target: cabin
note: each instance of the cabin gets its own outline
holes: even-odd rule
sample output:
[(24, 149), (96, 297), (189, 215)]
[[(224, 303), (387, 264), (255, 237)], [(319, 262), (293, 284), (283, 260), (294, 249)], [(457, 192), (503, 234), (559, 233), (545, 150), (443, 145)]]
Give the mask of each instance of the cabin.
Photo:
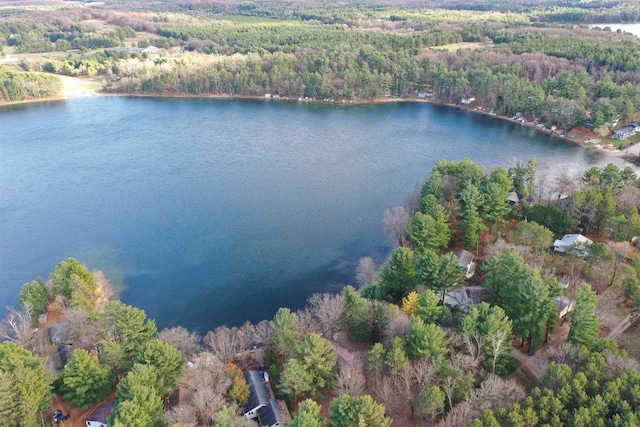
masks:
[(58, 352), (60, 357), (61, 363), (61, 367), (65, 367), (69, 360), (70, 360), (75, 349), (74, 345), (71, 343), (68, 343), (58, 346)]
[(426, 92), (418, 92), (418, 95), (417, 93), (418, 98), (430, 98), (434, 96), (433, 92), (428, 91)]
[(457, 250), (452, 253), (456, 256), (458, 261), (457, 266), (462, 269), (466, 277), (468, 278), (472, 277), (475, 271), (475, 263), (473, 262), (474, 254), (468, 251), (464, 250)]
[(85, 421), (87, 427), (109, 427), (106, 421), (108, 417), (115, 408), (115, 403), (111, 399), (104, 402), (93, 410), (87, 417)]
[(245, 378), (250, 389), (250, 394), (249, 399), (243, 410), (244, 414), (247, 419), (256, 419), (261, 427), (278, 427), (285, 426), (290, 417), (285, 404), (275, 399), (274, 395), (269, 382), (268, 374), (265, 372), (252, 370), (245, 373)]
[(581, 234), (566, 234), (560, 239), (554, 241), (553, 245), (554, 251), (558, 252), (565, 253), (572, 247), (582, 247), (576, 251), (578, 255), (583, 256), (587, 253), (586, 252), (583, 246), (589, 245), (594, 242)]
[(49, 336), (52, 344), (56, 345), (61, 344), (68, 341), (69, 331), (69, 325), (66, 323), (59, 323), (52, 325), (49, 329)]
[(566, 297), (562, 296), (557, 296), (554, 300), (556, 306), (558, 310), (558, 317), (563, 318), (574, 310), (575, 306), (575, 302)]
[(194, 392), (188, 389), (182, 388), (174, 389), (166, 401), (166, 409), (176, 415), (176, 425), (183, 427), (192, 426), (196, 426), (197, 424), (195, 409), (191, 404), (194, 399)]
[(466, 312), (469, 308), (477, 305), (486, 300), (486, 289), (482, 286), (466, 286), (458, 290), (447, 291), (444, 295), (444, 303), (452, 307), (456, 307)]
[(475, 101), (475, 97), (466, 97), (461, 99), (461, 104), (468, 105), (469, 105)]
[(635, 136), (637, 127), (632, 126), (626, 126), (614, 132), (612, 138), (622, 140)]

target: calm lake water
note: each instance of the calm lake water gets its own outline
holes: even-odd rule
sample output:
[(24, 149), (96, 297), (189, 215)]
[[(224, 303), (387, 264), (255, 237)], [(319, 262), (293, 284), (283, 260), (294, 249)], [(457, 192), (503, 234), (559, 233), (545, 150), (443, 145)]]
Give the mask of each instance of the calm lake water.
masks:
[(638, 37), (640, 37), (640, 23), (629, 23), (625, 24), (615, 23), (604, 23), (600, 24), (594, 24), (589, 26), (592, 28), (598, 27), (602, 29), (609, 27), (613, 31), (622, 30), (620, 31), (627, 32), (633, 34)]
[(271, 317), (281, 305), (298, 309), (313, 291), (337, 291), (352, 282), (358, 258), (369, 255), (381, 262), (390, 250), (379, 226), (384, 208), (400, 204), (418, 181), (422, 181), (438, 159), (461, 160), (466, 156), (488, 167), (537, 156), (543, 166), (557, 172), (605, 164), (612, 159), (506, 121), (424, 103), (353, 106), (329, 106), (260, 101), (99, 97), (0, 108), (0, 307), (16, 303), (20, 285), (39, 276), (48, 277), (58, 261), (74, 256), (92, 269), (101, 269), (122, 288), (122, 301), (141, 307), (162, 327), (180, 325), (205, 331), (221, 324), (235, 325)]

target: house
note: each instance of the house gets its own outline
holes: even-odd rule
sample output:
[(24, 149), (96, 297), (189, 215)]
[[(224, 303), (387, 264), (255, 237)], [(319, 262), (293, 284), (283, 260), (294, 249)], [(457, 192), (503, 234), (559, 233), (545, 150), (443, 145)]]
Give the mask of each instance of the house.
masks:
[(562, 237), (562, 239), (556, 240), (553, 242), (554, 251), (566, 253), (569, 248), (574, 247), (578, 247), (577, 253), (581, 254), (583, 256), (585, 255), (585, 251), (584, 246), (589, 245), (594, 242), (581, 234), (567, 234)]
[(612, 137), (615, 139), (625, 140), (626, 139), (635, 136), (637, 128), (634, 126), (627, 126), (620, 129), (615, 132), (614, 133)]
[(61, 344), (68, 341), (69, 331), (69, 325), (66, 323), (58, 323), (53, 325), (49, 329), (49, 336), (52, 344)]
[(257, 419), (261, 427), (275, 427), (286, 426), (286, 423), (290, 418), (288, 411), (284, 402), (278, 402), (275, 398), (269, 382), (268, 375), (266, 372), (252, 370), (245, 373), (245, 378), (250, 389), (250, 394), (249, 399), (243, 410), (244, 414), (247, 419)]
[(563, 318), (574, 310), (575, 306), (575, 302), (568, 298), (563, 296), (559, 296), (554, 299), (559, 314), (558, 317)]
[(430, 98), (434, 96), (433, 92), (429, 92), (431, 91), (427, 92), (418, 92), (417, 96), (419, 97), (417, 98)]
[(461, 104), (469, 105), (470, 104), (475, 101), (475, 97), (466, 97), (461, 99)]
[(463, 270), (466, 277), (468, 278), (472, 277), (475, 271), (475, 263), (473, 262), (474, 254), (465, 250), (457, 250), (452, 253), (456, 256), (458, 262), (458, 266)]
[(115, 408), (114, 400), (107, 400), (93, 410), (87, 417), (85, 421), (87, 427), (110, 427), (106, 422), (107, 418)]
[(152, 53), (157, 53), (161, 51), (162, 49), (159, 48), (154, 46), (149, 46), (141, 50), (141, 53), (145, 53), (149, 54)]
[(507, 199), (510, 205), (513, 206), (519, 206), (519, 202), (521, 198), (521, 197), (516, 191), (512, 191), (509, 195)]
[(67, 343), (59, 346), (58, 347), (58, 351), (61, 361), (61, 365), (62, 367), (66, 366), (66, 365), (71, 358), (73, 353), (75, 350), (75, 348), (72, 343)]
[(458, 290), (446, 291), (444, 297), (444, 303), (452, 307), (457, 307), (466, 312), (471, 307), (478, 305), (486, 299), (486, 289), (482, 286), (466, 286)]
[(172, 391), (172, 392), (168, 397), (166, 403), (166, 409), (176, 414), (176, 424), (183, 427), (190, 426), (196, 426), (197, 424), (195, 409), (191, 404), (194, 399), (194, 392), (188, 389), (183, 388), (179, 388)]

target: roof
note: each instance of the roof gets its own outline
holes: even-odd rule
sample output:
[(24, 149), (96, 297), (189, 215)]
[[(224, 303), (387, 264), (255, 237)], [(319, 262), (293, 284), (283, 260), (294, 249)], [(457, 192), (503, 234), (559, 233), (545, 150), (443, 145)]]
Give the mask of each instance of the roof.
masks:
[(98, 422), (105, 423), (107, 418), (115, 408), (115, 404), (114, 404), (113, 400), (109, 399), (97, 407), (87, 416), (86, 421), (94, 421)]
[(250, 389), (250, 394), (248, 402), (244, 407), (244, 412), (246, 413), (262, 405), (266, 405), (273, 397), (271, 389), (268, 382), (265, 378), (264, 372), (252, 370), (252, 371), (245, 372), (245, 378)]
[(474, 258), (474, 254), (468, 251), (464, 250), (456, 250), (452, 253), (458, 258), (459, 263), (464, 263), (465, 264), (461, 266), (467, 267), (465, 266), (470, 265)]
[(626, 126), (617, 130), (616, 133), (620, 132), (621, 133), (626, 133), (635, 132), (637, 127), (629, 125), (627, 126)]
[(287, 420), (289, 415), (287, 410), (283, 408), (284, 404), (281, 405), (280, 402), (273, 398), (269, 400), (267, 407), (260, 410), (258, 415), (259, 419), (260, 425), (265, 426), (272, 426), (278, 423), (285, 423)]
[(56, 344), (61, 343), (68, 340), (67, 339), (69, 331), (69, 327), (68, 323), (58, 323), (51, 326), (49, 330), (49, 335), (52, 343)]
[(571, 246), (577, 243), (591, 244), (594, 242), (581, 234), (566, 234), (560, 239), (554, 241), (553, 246), (556, 247), (556, 246), (563, 247)]
[(58, 351), (62, 364), (62, 366), (65, 366), (71, 357), (76, 348), (71, 344), (65, 344), (61, 346), (60, 346)]

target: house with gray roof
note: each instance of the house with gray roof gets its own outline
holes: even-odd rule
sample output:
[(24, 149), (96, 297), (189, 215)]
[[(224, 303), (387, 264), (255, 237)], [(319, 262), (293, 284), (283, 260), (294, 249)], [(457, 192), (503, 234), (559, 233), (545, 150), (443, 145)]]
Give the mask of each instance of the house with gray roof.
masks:
[(286, 426), (287, 421), (291, 418), (284, 402), (276, 400), (270, 385), (267, 372), (253, 370), (244, 373), (245, 378), (250, 389), (250, 394), (249, 399), (243, 410), (244, 414), (247, 419), (257, 419), (261, 427), (275, 427)]

